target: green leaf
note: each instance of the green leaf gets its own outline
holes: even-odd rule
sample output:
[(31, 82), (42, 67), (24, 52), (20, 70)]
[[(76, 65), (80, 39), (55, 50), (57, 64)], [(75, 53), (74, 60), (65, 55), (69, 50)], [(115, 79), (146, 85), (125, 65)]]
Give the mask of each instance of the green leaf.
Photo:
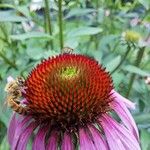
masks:
[(97, 34), (103, 31), (102, 28), (94, 27), (80, 27), (78, 28), (73, 29), (66, 35), (69, 37), (83, 36), (88, 35), (92, 35)]
[(10, 38), (14, 40), (21, 40), (21, 41), (32, 38), (45, 38), (52, 39), (52, 37), (48, 34), (47, 34), (40, 32), (31, 32), (29, 33), (25, 33), (17, 35), (11, 35)]
[(2, 143), (0, 145), (0, 150), (9, 150), (9, 145), (7, 141), (7, 137), (5, 136), (3, 139)]
[(140, 4), (141, 3), (147, 10), (150, 8), (150, 0), (138, 0)]
[(0, 120), (0, 143), (2, 143), (2, 141), (5, 135), (6, 131), (6, 127), (4, 123)]
[(78, 8), (74, 8), (76, 9), (72, 9), (65, 17), (65, 19), (71, 18), (72, 17), (77, 16), (88, 15), (86, 14), (91, 13), (95, 11), (94, 9), (88, 9)]
[(124, 67), (123, 66), (123, 70), (125, 70), (129, 72), (137, 74), (141, 76), (149, 76), (149, 73), (145, 72), (147, 71), (144, 71), (141, 69), (135, 66), (129, 65)]
[(141, 129), (141, 144), (142, 150), (149, 150), (150, 148), (150, 132), (146, 131), (148, 130), (143, 129), (142, 131)]
[(106, 69), (110, 72), (114, 70), (120, 62), (121, 60), (121, 56), (120, 55), (116, 57), (109, 61), (106, 65)]
[(139, 114), (135, 116), (134, 117), (135, 121), (139, 124), (148, 123), (150, 123), (150, 113), (142, 113), (144, 114)]
[(28, 47), (26, 50), (27, 53), (30, 58), (37, 60), (42, 58), (43, 56), (43, 50), (40, 46), (39, 48), (37, 47)]
[(7, 11), (0, 11), (0, 22), (18, 22), (27, 21), (27, 18), (20, 16), (15, 13), (15, 11), (9, 10)]
[(79, 43), (78, 39), (74, 38), (71, 38), (67, 39), (65, 43), (65, 47), (70, 47), (74, 49), (79, 45)]

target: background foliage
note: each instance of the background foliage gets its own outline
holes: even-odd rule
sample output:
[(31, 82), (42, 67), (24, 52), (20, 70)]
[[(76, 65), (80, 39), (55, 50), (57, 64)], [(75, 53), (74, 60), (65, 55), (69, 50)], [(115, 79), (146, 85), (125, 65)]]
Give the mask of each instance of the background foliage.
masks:
[(71, 0), (73, 1), (65, 0), (42, 0), (33, 1), (27, 0), (1, 0), (0, 5), (0, 149), (5, 150), (9, 149), (7, 142), (6, 134), (7, 128), (12, 111), (5, 108), (4, 103), (6, 95), (5, 94), (4, 89), (7, 77), (11, 75), (11, 76), (15, 77), (20, 75), (26, 77), (33, 67), (43, 59), (60, 53), (63, 46), (68, 46), (73, 48), (75, 53), (80, 53), (93, 57), (102, 64), (112, 75), (114, 83), (115, 89), (128, 98), (137, 104), (136, 110), (132, 112), (140, 131), (141, 145), (143, 150), (150, 150), (150, 68), (150, 0)]

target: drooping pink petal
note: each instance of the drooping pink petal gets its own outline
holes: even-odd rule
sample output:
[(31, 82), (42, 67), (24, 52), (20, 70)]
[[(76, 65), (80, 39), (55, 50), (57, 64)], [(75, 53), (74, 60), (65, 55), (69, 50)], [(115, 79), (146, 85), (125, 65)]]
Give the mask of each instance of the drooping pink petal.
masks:
[(61, 150), (74, 150), (73, 145), (72, 139), (70, 133), (65, 132), (64, 135), (63, 140), (62, 138), (62, 143)]
[(135, 109), (135, 103), (132, 102), (127, 99), (118, 93), (114, 90), (111, 91), (112, 94), (116, 99), (117, 102), (119, 99), (119, 103), (121, 99), (122, 103), (123, 101), (124, 103), (128, 108)]
[(94, 141), (92, 141), (92, 139), (89, 135), (87, 131), (83, 128), (80, 128), (79, 131), (79, 138), (80, 146), (80, 150), (96, 150), (96, 149), (94, 145)]
[(112, 109), (114, 109), (114, 110), (118, 115), (121, 119), (125, 126), (134, 134), (137, 139), (139, 139), (139, 136), (137, 127), (133, 118), (131, 114), (125, 105), (121, 100), (122, 99), (116, 99), (118, 98), (114, 99), (115, 100), (111, 102)]
[(21, 135), (17, 145), (17, 150), (26, 150), (27, 145), (30, 137), (34, 130), (37, 126), (37, 123), (33, 122), (32, 122), (28, 125), (30, 126), (27, 126), (23, 133)]
[(10, 145), (12, 145), (14, 137), (15, 132), (17, 125), (16, 114), (15, 112), (12, 116), (11, 121), (10, 121), (7, 134), (8, 134), (8, 141)]
[(109, 123), (105, 121), (106, 120), (101, 117), (100, 121), (100, 125), (101, 125), (104, 131), (107, 141), (107, 142), (109, 146), (109, 150), (126, 150), (116, 133), (114, 129), (113, 131), (113, 129), (109, 124)]
[(140, 148), (139, 144), (136, 139), (130, 131), (122, 125), (118, 123), (113, 119), (110, 116), (106, 115), (102, 115), (104, 116), (100, 118), (100, 123), (105, 133), (107, 140), (108, 143), (110, 147), (110, 150), (140, 150)]
[(111, 118), (110, 116), (106, 115), (104, 116), (105, 118), (110, 124), (117, 132), (118, 135), (126, 147), (128, 147), (128, 149), (135, 150), (140, 150), (140, 147), (138, 142), (134, 135), (131, 133), (133, 132), (131, 132), (121, 124), (120, 124)]
[(45, 150), (45, 137), (47, 132), (45, 132), (49, 129), (46, 127), (41, 127), (38, 131), (38, 132), (35, 137), (33, 144), (32, 150), (39, 150), (37, 149), (41, 150)]
[(18, 119), (18, 122), (15, 128), (16, 128), (14, 136), (12, 140), (13, 141), (12, 145), (11, 150), (16, 150), (16, 148), (17, 144), (20, 139), (20, 136), (24, 131), (26, 125), (31, 119), (31, 117), (29, 116), (23, 118), (25, 119), (22, 119), (19, 115), (17, 119)]
[(92, 135), (93, 140), (96, 150), (109, 150), (108, 146), (106, 142), (99, 131), (98, 130), (97, 128), (92, 125), (89, 125), (88, 127)]
[(49, 139), (48, 143), (46, 147), (46, 150), (57, 150), (58, 134), (58, 132), (56, 131), (52, 131), (52, 132)]

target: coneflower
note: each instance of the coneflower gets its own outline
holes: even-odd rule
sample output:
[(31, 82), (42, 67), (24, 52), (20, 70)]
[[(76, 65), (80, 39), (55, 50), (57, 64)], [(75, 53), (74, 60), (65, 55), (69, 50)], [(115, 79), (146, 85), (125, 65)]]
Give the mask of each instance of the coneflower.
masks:
[(78, 149), (83, 150), (140, 150), (138, 130), (133, 118), (127, 108), (134, 108), (134, 104), (119, 94), (114, 90), (112, 80), (109, 74), (98, 62), (91, 58), (83, 55), (75, 54), (62, 54), (43, 61), (35, 68), (32, 71), (25, 81), (26, 90), (23, 93), (23, 104), (24, 102), (29, 113), (25, 116), (14, 113), (10, 122), (8, 133), (8, 139), (11, 149), (12, 150), (26, 150), (29, 140), (32, 141), (32, 150), (74, 150)]

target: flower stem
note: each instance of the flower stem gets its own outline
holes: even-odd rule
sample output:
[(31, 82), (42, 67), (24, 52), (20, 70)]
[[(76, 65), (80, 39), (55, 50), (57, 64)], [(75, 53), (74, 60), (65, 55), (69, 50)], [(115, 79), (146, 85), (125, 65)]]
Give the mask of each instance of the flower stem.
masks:
[(0, 57), (8, 64), (13, 68), (17, 70), (17, 66), (12, 62), (1, 52), (0, 53)]
[(58, 0), (58, 18), (59, 28), (59, 32), (60, 46), (61, 51), (63, 48), (64, 43), (63, 42), (63, 27), (62, 14), (62, 0)]
[(125, 54), (120, 62), (114, 69), (111, 73), (112, 74), (122, 65), (129, 53), (131, 49), (132, 48), (128, 45), (127, 49), (125, 53)]
[[(49, 0), (44, 0), (45, 2), (45, 32), (50, 34), (52, 37), (52, 27), (51, 22), (50, 13)], [(51, 49), (53, 49), (53, 43), (51, 40), (50, 43)]]
[[(135, 64), (133, 64), (137, 67), (139, 67), (140, 64), (143, 56), (144, 54), (145, 47), (143, 47), (139, 49), (136, 60), (135, 59)], [(129, 85), (128, 88), (129, 86), (126, 96), (128, 98), (130, 94), (132, 88), (136, 75), (137, 74), (133, 73), (130, 78), (129, 83)]]

